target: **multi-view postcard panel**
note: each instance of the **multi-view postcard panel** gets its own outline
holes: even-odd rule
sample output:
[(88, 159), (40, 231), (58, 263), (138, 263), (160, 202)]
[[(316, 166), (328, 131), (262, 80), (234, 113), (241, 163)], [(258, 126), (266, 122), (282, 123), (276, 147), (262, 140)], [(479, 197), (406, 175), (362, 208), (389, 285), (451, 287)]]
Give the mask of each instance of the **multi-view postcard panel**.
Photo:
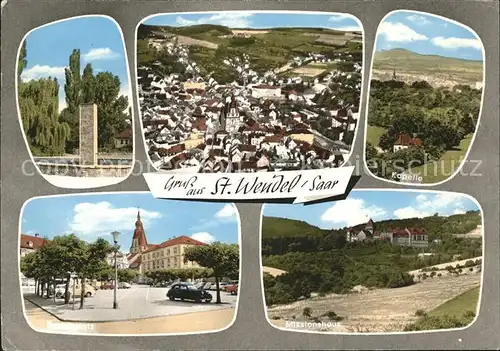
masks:
[(350, 153), (359, 119), (363, 49), (363, 31), (361, 23), (352, 15), (338, 13), (276, 12), (217, 12), (213, 13), (185, 13), (154, 15), (144, 20), (137, 28), (137, 81), (143, 132), (150, 159), (157, 169), (179, 172), (236, 172), (279, 171), (338, 167), (346, 161)]
[(394, 11), (384, 18), (377, 29), (376, 44), (372, 64), (366, 134), (365, 158), (369, 171), (377, 177), (401, 183), (434, 184), (445, 181), (459, 172), (471, 147), (479, 122), (484, 80), (484, 49), (480, 38), (468, 27), (443, 17), (412, 11)]
[(132, 171), (134, 143), (130, 85), (127, 59), (121, 30), (116, 22), (107, 16), (83, 16), (50, 23), (30, 31), (23, 40), (19, 50), (17, 66), (17, 99), (20, 124), (34, 164), (43, 177), (55, 186), (66, 188), (89, 188), (115, 184), (125, 179)]
[(449, 192), (390, 190), (353, 190), (345, 200), (307, 206), (264, 204), (261, 230), (263, 285), (269, 323), (277, 328), (302, 332), (345, 333), (383, 333), (440, 330), (468, 327), (477, 316), (482, 278), (483, 246), (483, 226), (481, 209), (476, 200), (467, 195)]
[(229, 203), (193, 203), (156, 199), (146, 192), (110, 193), (32, 198), (24, 205), (20, 220), (20, 275), (22, 297), (25, 315), (29, 325), (37, 331), (50, 333), (89, 334), (176, 334), (218, 331), (229, 327), (235, 318), (239, 283), (239, 221), (236, 207)]

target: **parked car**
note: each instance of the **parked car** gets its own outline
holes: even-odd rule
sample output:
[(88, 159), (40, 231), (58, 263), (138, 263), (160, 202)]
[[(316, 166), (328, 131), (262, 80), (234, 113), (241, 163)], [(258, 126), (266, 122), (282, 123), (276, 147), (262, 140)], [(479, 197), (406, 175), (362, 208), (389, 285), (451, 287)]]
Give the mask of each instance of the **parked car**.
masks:
[(238, 284), (230, 284), (232, 285), (227, 285), (225, 290), (226, 292), (231, 294), (232, 295), (237, 295), (238, 293)]
[(212, 295), (208, 292), (203, 289), (197, 288), (194, 284), (188, 283), (175, 283), (169, 290), (166, 295), (172, 302), (176, 299), (180, 299), (182, 301), (187, 300), (191, 300), (197, 302), (204, 302), (209, 303), (212, 299)]
[(107, 283), (102, 283), (100, 287), (101, 290), (114, 289), (114, 283), (112, 282), (105, 282)]
[(206, 284), (205, 282), (199, 282), (194, 284), (198, 289), (202, 289)]
[(131, 288), (131, 284), (130, 284), (126, 282), (119, 282), (117, 287), (119, 288), (117, 289), (129, 289)]
[[(58, 298), (64, 298), (65, 290), (65, 284), (58, 284), (60, 285), (56, 285), (55, 293), (55, 297)], [(74, 292), (75, 293), (75, 297), (79, 297), (81, 294), (81, 285), (75, 285), (74, 289), (73, 290), (73, 285), (72, 283), (69, 287), (69, 294), (71, 299)], [(85, 284), (85, 297), (90, 297), (95, 295), (96, 291), (95, 287), (89, 284)]]

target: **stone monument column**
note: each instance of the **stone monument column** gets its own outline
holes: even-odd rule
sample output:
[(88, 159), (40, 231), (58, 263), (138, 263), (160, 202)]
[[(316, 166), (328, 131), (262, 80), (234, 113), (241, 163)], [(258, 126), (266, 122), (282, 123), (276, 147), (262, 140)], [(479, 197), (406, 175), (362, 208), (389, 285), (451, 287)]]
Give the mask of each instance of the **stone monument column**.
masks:
[(97, 105), (92, 103), (82, 104), (79, 107), (79, 142), (80, 164), (83, 165), (92, 165), (96, 166), (98, 163), (97, 155), (98, 149), (98, 128)]

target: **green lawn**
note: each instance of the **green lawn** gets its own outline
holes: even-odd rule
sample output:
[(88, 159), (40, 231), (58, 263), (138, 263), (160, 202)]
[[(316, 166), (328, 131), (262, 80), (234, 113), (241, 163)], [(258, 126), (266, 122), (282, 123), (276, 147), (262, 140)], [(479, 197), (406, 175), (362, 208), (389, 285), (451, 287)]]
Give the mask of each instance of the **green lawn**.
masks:
[(479, 291), (480, 287), (479, 286), (469, 290), (437, 307), (437, 308), (429, 312), (427, 316), (436, 317), (446, 315), (460, 317), (467, 311), (471, 311), (477, 313), (477, 308), (479, 297)]
[[(421, 166), (412, 168), (410, 169), (412, 174), (420, 174), (422, 177), (422, 183), (436, 183), (445, 180), (451, 176), (461, 164), (465, 155), (471, 144), (472, 138), (472, 134), (461, 141), (458, 150), (451, 150), (444, 153), (440, 160), (428, 163)], [(368, 137), (370, 134), (370, 129), (368, 129)]]
[(368, 125), (367, 132), (367, 138), (366, 142), (371, 144), (375, 147), (379, 146), (379, 141), (380, 137), (388, 130), (385, 128), (376, 126), (372, 126)]

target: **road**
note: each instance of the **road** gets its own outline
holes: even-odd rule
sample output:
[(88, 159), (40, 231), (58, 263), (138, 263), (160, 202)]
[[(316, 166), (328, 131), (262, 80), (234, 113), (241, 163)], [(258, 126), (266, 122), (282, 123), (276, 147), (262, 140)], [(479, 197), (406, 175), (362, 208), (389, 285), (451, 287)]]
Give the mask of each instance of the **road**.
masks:
[[(316, 297), (296, 302), (291, 304), (272, 307), (268, 309), (268, 315), (271, 323), (279, 327), (285, 327), (287, 321), (305, 321), (301, 314), (306, 306), (312, 309), (312, 318), (331, 311), (346, 319), (324, 331), (333, 332), (390, 332), (403, 331), (404, 326), (416, 320), (415, 312), (420, 309), (429, 312), (449, 300), (481, 284), (481, 273), (473, 273), (457, 276), (447, 276), (430, 278), (410, 286), (394, 289), (379, 289), (371, 290), (365, 293), (337, 294), (331, 294), (324, 297)], [(304, 330), (319, 330), (315, 327)]]
[[(76, 305), (74, 310), (72, 303), (64, 305), (62, 299), (57, 299), (55, 305), (52, 299), (41, 298), (27, 292), (24, 296), (55, 315), (59, 318), (66, 321), (93, 322), (106, 322), (132, 320), (144, 318), (159, 317), (225, 309), (235, 309), (237, 301), (237, 296), (233, 296), (221, 291), (222, 304), (210, 303), (202, 303), (175, 301), (171, 301), (166, 298), (167, 288), (151, 288), (147, 286), (139, 285), (133, 285), (131, 289), (119, 289), (117, 292), (118, 309), (113, 309), (113, 290), (101, 290), (97, 291), (96, 295), (85, 299), (84, 304), (84, 309), (80, 310), (79, 307), (80, 300), (76, 299)], [(212, 301), (215, 301), (216, 296), (215, 292), (210, 292), (214, 297)]]
[(46, 312), (25, 299), (26, 318), (29, 324), (34, 330), (39, 331), (52, 333), (89, 334), (166, 334), (176, 334), (193, 332), (216, 331), (228, 327), (233, 321), (235, 314), (235, 309), (226, 309), (203, 312), (198, 312), (186, 314), (116, 322), (90, 323), (62, 322), (50, 314)]
[(339, 141), (335, 141), (330, 139), (326, 137), (316, 130), (310, 129), (311, 133), (314, 135), (315, 141), (316, 141), (323, 147), (329, 149), (334, 148), (338, 149), (343, 153), (349, 153), (350, 151), (349, 147), (344, 143)]

